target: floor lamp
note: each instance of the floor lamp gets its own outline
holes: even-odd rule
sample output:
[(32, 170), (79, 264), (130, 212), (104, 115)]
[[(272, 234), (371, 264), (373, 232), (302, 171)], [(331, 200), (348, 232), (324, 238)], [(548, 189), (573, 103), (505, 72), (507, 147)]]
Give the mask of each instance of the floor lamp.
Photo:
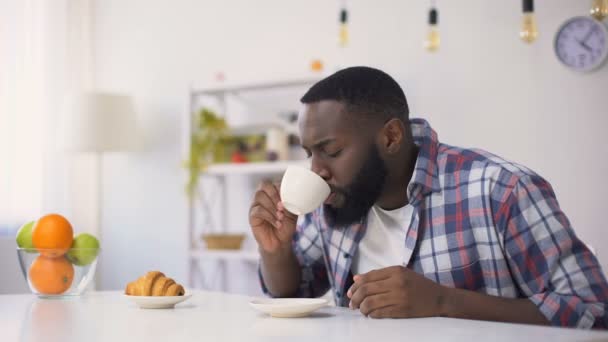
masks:
[[(75, 153), (83, 153), (94, 154), (96, 161), (96, 176), (95, 185), (97, 193), (96, 218), (96, 232), (100, 240), (102, 239), (103, 173), (102, 163), (104, 154), (114, 152), (124, 152), (133, 149), (136, 143), (136, 116), (132, 100), (128, 95), (96, 92), (87, 92), (71, 97), (66, 114), (64, 137), (64, 145), (67, 151)], [(101, 278), (99, 270), (96, 276), (97, 289), (101, 283)], [(99, 259), (99, 263), (103, 263), (103, 242), (102, 244), (102, 255)]]

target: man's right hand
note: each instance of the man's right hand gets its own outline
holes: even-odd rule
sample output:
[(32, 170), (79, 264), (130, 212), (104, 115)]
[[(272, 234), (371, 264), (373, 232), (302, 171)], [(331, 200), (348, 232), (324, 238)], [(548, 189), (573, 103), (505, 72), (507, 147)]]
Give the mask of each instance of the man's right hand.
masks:
[(256, 240), (262, 252), (270, 254), (276, 254), (291, 249), (291, 241), (296, 228), (297, 216), (287, 211), (282, 205), (279, 193), (279, 188), (270, 182), (264, 181), (260, 186), (256, 192), (249, 211), (249, 222)]

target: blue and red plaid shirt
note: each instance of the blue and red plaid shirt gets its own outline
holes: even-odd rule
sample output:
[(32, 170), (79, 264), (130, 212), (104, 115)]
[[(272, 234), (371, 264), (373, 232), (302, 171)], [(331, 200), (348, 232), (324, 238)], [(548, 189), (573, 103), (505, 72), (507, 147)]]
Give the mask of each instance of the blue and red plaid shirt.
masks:
[[(522, 166), (504, 160), (485, 151), (459, 148), (439, 143), (436, 132), (423, 119), (411, 119), (411, 126), (415, 141), (419, 148), (419, 154), (407, 192), (410, 203), (415, 208), (412, 222), (404, 222), (404, 228), (407, 232), (404, 247), (411, 256), (403, 265), (442, 285), (510, 298), (529, 298), (553, 325), (587, 328), (608, 328), (608, 284), (596, 258), (574, 233), (566, 216), (560, 209), (554, 193), (549, 183), (534, 172)], [(302, 269), (302, 279), (297, 296), (306, 297), (318, 297), (332, 289), (337, 305), (348, 306), (348, 298), (344, 295), (352, 283), (351, 263), (366, 229), (366, 219), (345, 228), (333, 229), (326, 223), (321, 206), (314, 212), (300, 218), (293, 240), (293, 249)], [(262, 288), (267, 292), (262, 280)]]

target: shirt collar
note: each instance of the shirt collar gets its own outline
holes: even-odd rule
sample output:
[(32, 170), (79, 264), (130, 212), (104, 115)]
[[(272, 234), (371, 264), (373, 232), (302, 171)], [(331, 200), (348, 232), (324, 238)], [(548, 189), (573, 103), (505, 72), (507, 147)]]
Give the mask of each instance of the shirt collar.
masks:
[(410, 122), (414, 143), (418, 146), (419, 150), (414, 172), (408, 188), (408, 197), (411, 201), (415, 198), (416, 192), (416, 187), (419, 186), (423, 195), (433, 192), (437, 192), (441, 191), (439, 176), (437, 165), (437, 159), (439, 143), (437, 134), (426, 120), (419, 118), (412, 118)]

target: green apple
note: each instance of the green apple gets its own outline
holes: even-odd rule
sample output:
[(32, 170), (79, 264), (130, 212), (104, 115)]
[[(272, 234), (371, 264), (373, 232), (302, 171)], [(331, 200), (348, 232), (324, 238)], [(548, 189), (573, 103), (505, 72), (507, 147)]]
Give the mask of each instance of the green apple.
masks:
[(68, 259), (74, 264), (80, 266), (85, 266), (93, 262), (97, 256), (99, 252), (100, 243), (96, 237), (90, 234), (86, 233), (81, 233), (74, 237), (71, 247), (67, 254)]
[(34, 246), (32, 240), (32, 232), (35, 222), (36, 221), (30, 221), (21, 226), (17, 233), (16, 240), (17, 244), (19, 248), (30, 249), (34, 252)]

